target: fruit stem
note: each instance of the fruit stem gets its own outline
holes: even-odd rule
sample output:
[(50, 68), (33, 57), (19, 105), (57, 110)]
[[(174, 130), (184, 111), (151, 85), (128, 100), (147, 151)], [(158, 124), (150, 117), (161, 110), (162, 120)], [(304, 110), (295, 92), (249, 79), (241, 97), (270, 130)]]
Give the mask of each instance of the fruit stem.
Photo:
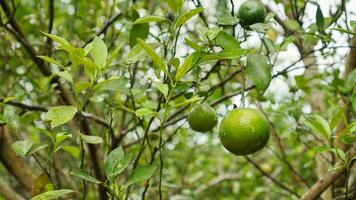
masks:
[(241, 72), (242, 80), (242, 85), (241, 98), (241, 102), (240, 107), (245, 107), (245, 88), (246, 86), (245, 81), (246, 83), (245, 74), (245, 66), (241, 65), (241, 70), (242, 68)]

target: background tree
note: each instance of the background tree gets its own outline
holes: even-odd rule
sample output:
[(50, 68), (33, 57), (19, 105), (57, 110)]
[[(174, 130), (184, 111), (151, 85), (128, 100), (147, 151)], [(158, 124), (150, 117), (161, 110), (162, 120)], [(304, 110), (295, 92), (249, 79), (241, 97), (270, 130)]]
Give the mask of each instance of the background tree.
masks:
[[(259, 20), (246, 21), (243, 11), (238, 11), (243, 1), (191, 0), (126, 1), (122, 0), (101, 1), (55, 0), (24, 1), (18, 0), (0, 0), (0, 70), (0, 102), (0, 198), (13, 200), (70, 198), (81, 199), (318, 199), (354, 199), (356, 195), (355, 175), (356, 89), (356, 34), (355, 0), (323, 1), (285, 0), (261, 1), (267, 14), (254, 16)], [(237, 107), (254, 107), (264, 114), (270, 127), (271, 137), (267, 147), (252, 155), (238, 157), (225, 150), (219, 139), (219, 124), (207, 133), (204, 127), (196, 129), (206, 133), (197, 132), (188, 127), (187, 116), (194, 106), (199, 104), (213, 107), (220, 121), (228, 112)], [(212, 123), (216, 120), (212, 113)]]

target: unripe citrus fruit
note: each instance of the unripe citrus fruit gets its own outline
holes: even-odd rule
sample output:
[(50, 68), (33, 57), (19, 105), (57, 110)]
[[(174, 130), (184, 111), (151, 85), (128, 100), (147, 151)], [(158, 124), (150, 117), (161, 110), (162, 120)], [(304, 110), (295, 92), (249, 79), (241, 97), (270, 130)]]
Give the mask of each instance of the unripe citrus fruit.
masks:
[(213, 129), (217, 123), (217, 116), (215, 110), (210, 106), (206, 104), (196, 104), (192, 109), (188, 115), (188, 121), (190, 126), (194, 131), (201, 132), (206, 132)]
[(255, 23), (261, 22), (261, 24), (264, 20), (267, 12), (265, 7), (264, 6), (260, 1), (256, 0), (248, 0), (241, 5), (238, 12), (239, 17), (241, 21), (241, 24), (245, 26), (247, 25), (251, 25)]
[(262, 113), (255, 109), (251, 108), (239, 108), (231, 111), (225, 116), (221, 122), (219, 130), (220, 139), (224, 147), (230, 152), (236, 155), (246, 155), (254, 153), (263, 148), (267, 143), (269, 139), (270, 134), (269, 129), (269, 125), (267, 120)]

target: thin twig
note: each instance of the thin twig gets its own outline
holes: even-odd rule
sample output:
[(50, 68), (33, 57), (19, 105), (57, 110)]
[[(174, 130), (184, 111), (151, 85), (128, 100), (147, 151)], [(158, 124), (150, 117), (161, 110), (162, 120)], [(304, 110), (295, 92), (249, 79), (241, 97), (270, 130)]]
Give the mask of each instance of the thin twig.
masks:
[[(204, 12), (200, 12), (199, 15), (199, 16), (202, 20), (205, 26), (209, 28), (209, 25), (206, 18), (203, 13)], [(197, 7), (195, 8), (202, 7), (201, 2), (200, 4), (200, 0), (196, 0), (196, 2), (193, 0), (192, 0), (193, 4)]]
[(247, 156), (244, 156), (245, 159), (249, 162), (259, 171), (265, 176), (268, 178), (274, 183), (284, 190), (295, 196), (299, 198), (300, 196), (299, 194), (294, 191), (290, 189), (285, 185), (281, 182), (273, 177), (269, 174), (264, 171), (257, 163)]
[[(112, 24), (124, 14), (121, 13), (119, 13), (117, 14), (107, 22), (106, 23), (96, 34), (95, 36), (98, 36), (102, 34), (105, 34), (108, 28), (112, 25), (114, 25)], [(83, 46), (84, 47), (91, 42), (94, 38), (95, 37), (92, 37), (86, 41)]]
[[(54, 0), (49, 0), (48, 10), (49, 18), (48, 33), (51, 34), (52, 32), (54, 20)], [(45, 48), (45, 51), (48, 56), (51, 56), (52, 43), (53, 43), (52, 39), (49, 37), (47, 37)]]

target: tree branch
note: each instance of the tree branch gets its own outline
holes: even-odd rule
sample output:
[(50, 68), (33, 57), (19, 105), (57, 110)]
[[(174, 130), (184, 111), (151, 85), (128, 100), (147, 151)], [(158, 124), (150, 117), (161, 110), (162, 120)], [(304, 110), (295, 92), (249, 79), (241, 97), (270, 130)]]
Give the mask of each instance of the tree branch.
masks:
[[(328, 187), (332, 185), (334, 181), (338, 179), (344, 172), (346, 170), (345, 166), (340, 169), (326, 173), (323, 178), (318, 181), (305, 193), (303, 195), (300, 200), (313, 200), (320, 196)], [(347, 154), (349, 155), (349, 158), (352, 158), (356, 156), (356, 147), (354, 146), (355, 147), (351, 148)], [(342, 163), (340, 162), (335, 165), (341, 165)]]
[(244, 156), (247, 161), (249, 162), (259, 171), (265, 176), (268, 178), (274, 183), (284, 190), (295, 196), (299, 198), (301, 196), (298, 194), (294, 191), (290, 189), (281, 182), (276, 179), (269, 174), (264, 171), (257, 163), (247, 156)]
[[(102, 34), (105, 34), (108, 28), (118, 19), (124, 14), (121, 13), (116, 14), (112, 19), (111, 19), (107, 22), (106, 23), (100, 30), (97, 34), (96, 32), (96, 36), (98, 36)], [(89, 39), (88, 39), (83, 46), (83, 47), (87, 45), (89, 43), (95, 38), (93, 37)]]
[(206, 190), (219, 184), (224, 181), (233, 180), (239, 180), (241, 176), (235, 173), (223, 173), (210, 180), (207, 184), (201, 185), (194, 191), (198, 194)]

